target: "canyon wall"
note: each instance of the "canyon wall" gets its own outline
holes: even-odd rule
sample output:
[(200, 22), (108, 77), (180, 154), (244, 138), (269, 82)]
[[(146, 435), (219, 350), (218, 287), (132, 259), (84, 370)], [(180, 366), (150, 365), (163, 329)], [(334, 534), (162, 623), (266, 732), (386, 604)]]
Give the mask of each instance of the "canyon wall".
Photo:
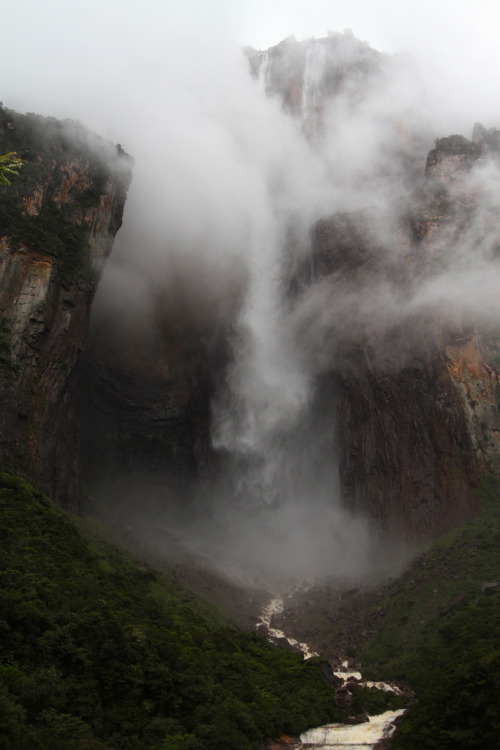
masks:
[[(500, 471), (500, 340), (495, 316), (461, 280), (452, 290), (454, 273), (495, 260), (500, 240), (493, 182), (483, 177), (498, 156), (498, 133), (476, 126), (472, 142), (458, 135), (440, 139), (420, 168), (420, 185), (389, 203), (390, 208), (375, 207), (331, 215), (312, 226), (310, 247), (301, 247), (296, 262), (284, 266), (282, 284), (287, 331), (316, 380), (306, 434), (315, 435), (314, 413), (335, 437), (336, 449), (331, 451), (332, 466), (338, 463), (343, 506), (374, 518), (382, 532), (415, 539), (432, 536), (470, 517), (476, 510), (474, 490), (481, 472)], [(87, 344), (90, 309), (97, 280), (121, 222), (131, 163), (124, 151), (89, 134), (79, 125), (0, 111), (0, 151), (16, 150), (25, 161), (20, 176), (0, 192), (0, 396), (2, 400), (0, 458), (68, 507), (78, 507), (83, 467), (86, 478), (146, 477), (216, 486), (232, 458), (212, 445), (212, 407), (227, 386), (247, 280), (243, 269), (220, 294), (223, 305), (197, 281), (156, 278), (145, 317), (133, 304), (122, 306), (125, 315), (98, 319)], [(288, 40), (266, 54), (247, 51), (254, 73), (304, 127), (315, 149), (332, 117), (330, 105), (318, 106), (314, 128), (305, 127), (311, 112), (303, 104), (316, 96), (344, 97), (354, 112), (391, 62), (348, 35), (332, 35), (320, 43)], [(397, 167), (387, 166), (387, 174), (396, 176), (406, 169), (414, 184), (420, 133), (406, 138), (416, 123), (412, 113), (404, 128), (392, 122), (386, 146)]]
[(406, 55), (385, 55), (354, 36), (350, 29), (343, 32), (329, 31), (326, 38), (297, 40), (293, 35), (265, 51), (245, 48), (251, 72), (269, 98), (278, 101), (284, 112), (299, 123), (302, 132), (313, 148), (321, 152), (333, 180), (348, 177), (359, 189), (361, 182), (368, 186), (390, 179), (409, 190), (420, 181), (422, 160), (425, 156), (432, 133), (423, 104), (424, 97), (415, 63)]
[[(469, 518), (478, 510), (474, 492), (482, 472), (500, 472), (500, 336), (480, 299), (470, 309), (462, 307), (460, 298), (447, 292), (448, 275), (461, 263), (455, 253), (464, 235), (484, 229), (484, 216), (478, 229), (478, 215), (484, 200), (484, 185), (473, 181), (475, 172), (497, 156), (494, 133), (487, 144), (478, 128), (473, 142), (457, 137), (439, 140), (427, 160), (426, 177), (419, 189), (396, 202), (389, 213), (373, 208), (323, 219), (312, 228), (310, 254), (290, 287), (290, 303), (297, 344), (309, 361), (317, 357), (316, 322), (299, 311), (314, 299), (314, 310), (331, 319), (320, 343), (324, 358), (311, 411), (321, 415), (321, 431), (328, 421), (336, 435), (337, 450), (331, 454), (331, 462), (338, 461), (343, 505), (374, 518), (382, 533), (412, 541), (435, 536)], [(146, 331), (140, 320), (116, 321), (94, 331), (85, 359), (89, 464), (113, 467), (113, 471), (197, 480), (215, 478), (226, 460), (210, 446), (211, 399), (223, 388), (232, 353), (226, 338), (231, 335), (231, 315), (224, 322), (206, 315), (196, 320), (179, 314), (184, 305), (166, 311), (164, 299), (158, 298), (156, 323)], [(491, 248), (500, 236), (495, 212), (487, 220)], [(420, 291), (437, 283), (432, 298), (417, 301)], [(337, 395), (320, 404), (326, 381)], [(472, 243), (467, 262), (480, 264), (479, 252)]]
[[(495, 185), (479, 175), (498, 159), (498, 133), (476, 126), (472, 142), (459, 135), (439, 139), (425, 161), (426, 128), (415, 104), (398, 119), (393, 111), (375, 111), (378, 157), (365, 173), (362, 159), (354, 178), (376, 187), (381, 170), (386, 184), (395, 181), (388, 205), (335, 214), (313, 225), (310, 248), (304, 247), (283, 285), (288, 288), (289, 330), (311, 372), (318, 371), (311, 412), (321, 415), (321, 432), (328, 423), (338, 446), (330, 452), (332, 465), (338, 463), (343, 506), (376, 520), (381, 533), (414, 542), (437, 534), (471, 517), (478, 510), (474, 492), (482, 472), (500, 471), (499, 337), (494, 315), (482, 315), (476, 288), (472, 305), (466, 275), (450, 290), (454, 274), (485, 262), (485, 243), (493, 255), (500, 232), (491, 195)], [(90, 473), (119, 476), (149, 476), (177, 480), (217, 484), (231, 457), (212, 448), (211, 405), (225, 389), (235, 354), (232, 345), (245, 291), (245, 279), (231, 291), (221, 286), (221, 297), (234, 296), (234, 305), (219, 317), (201, 302), (185, 279), (176, 292), (168, 281), (157, 280), (153, 319), (132, 315), (122, 320), (100, 321), (92, 335), (83, 370), (87, 457)], [(298, 120), (313, 149), (322, 150), (339, 114), (347, 112), (355, 145), (373, 111), (373, 88), (390, 92), (394, 75), (406, 64), (375, 51), (350, 35), (332, 34), (324, 40), (286, 40), (265, 53), (247, 49), (251, 70), (268, 95), (277, 99), (287, 114)], [(321, 405), (325, 382), (337, 395)], [(317, 343), (318, 319), (327, 321)], [(191, 315), (198, 303), (202, 313)], [(338, 502), (331, 486), (332, 503)]]
[(342, 492), (346, 506), (369, 513), (383, 530), (416, 539), (435, 536), (471, 517), (478, 510), (474, 491), (481, 473), (500, 472), (499, 409), (500, 381), (499, 330), (488, 310), (488, 296), (468, 303), (469, 288), (451, 289), (457, 272), (494, 261), (500, 235), (500, 223), (494, 210), (484, 217), (485, 190), (494, 189), (477, 176), (497, 156), (497, 134), (476, 126), (473, 143), (458, 135), (438, 140), (428, 157), (425, 184), (408, 198), (402, 199), (390, 215), (367, 211), (322, 220), (313, 229), (314, 284), (326, 286), (325, 305), (343, 296), (349, 298), (334, 329), (334, 372), (340, 384), (336, 418)]
[(62, 122), (33, 115), (19, 115), (6, 109), (0, 109), (0, 153), (15, 151), (24, 161), (19, 176), (0, 188), (0, 397), (0, 459), (11, 468), (27, 477), (61, 504), (74, 510), (78, 504), (81, 468), (79, 449), (79, 428), (76, 413), (76, 363), (87, 338), (91, 303), (97, 281), (121, 223), (125, 198), (131, 174), (131, 160), (122, 149), (98, 138), (75, 122)]
[(169, 477), (171, 482), (198, 479), (210, 473), (216, 459), (210, 447), (210, 403), (215, 381), (223, 368), (222, 334), (208, 315), (204, 322), (192, 320), (180, 302), (176, 310), (160, 294), (154, 305), (156, 312), (153, 320), (133, 313), (125, 318), (108, 317), (95, 325), (82, 361), (80, 376), (83, 404), (81, 415), (84, 429), (86, 462), (90, 470), (106, 477), (126, 473), (147, 476)]

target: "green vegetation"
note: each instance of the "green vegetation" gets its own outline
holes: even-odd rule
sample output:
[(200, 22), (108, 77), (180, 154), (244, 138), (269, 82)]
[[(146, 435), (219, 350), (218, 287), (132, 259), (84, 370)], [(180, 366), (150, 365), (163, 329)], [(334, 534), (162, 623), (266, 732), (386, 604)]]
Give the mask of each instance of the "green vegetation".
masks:
[(66, 284), (78, 279), (92, 280), (92, 274), (89, 264), (89, 257), (86, 226), (72, 222), (71, 208), (66, 205), (59, 207), (48, 198), (44, 201), (37, 215), (29, 216), (19, 204), (18, 196), (14, 193), (0, 194), (0, 225), (2, 234), (8, 235), (16, 243), (23, 243), (36, 252), (46, 253), (55, 256), (58, 260), (59, 279)]
[(397, 710), (401, 708), (405, 708), (408, 704), (408, 699), (389, 691), (384, 691), (362, 687), (356, 687), (353, 692), (353, 697), (352, 708), (355, 713), (365, 712), (370, 715), (374, 716), (390, 710)]
[(483, 511), (475, 520), (443, 536), (398, 582), (391, 585), (377, 605), (384, 613), (383, 625), (378, 634), (364, 646), (360, 657), (367, 671), (389, 679), (406, 680), (416, 689), (418, 700), (410, 709), (392, 743), (395, 750), (443, 748), (476, 748), (497, 747), (500, 730), (500, 584), (500, 555), (500, 482), (491, 478), (484, 481), (481, 492)]
[(128, 750), (248, 750), (258, 747), (266, 736), (275, 736), (283, 732), (294, 733), (337, 718), (331, 691), (314, 660), (305, 664), (298, 655), (274, 648), (255, 635), (221, 626), (219, 617), (176, 586), (99, 538), (83, 534), (63, 511), (22, 479), (5, 470), (0, 472), (1, 543), (0, 548), (0, 746), (9, 750), (80, 750), (84, 748)]
[(442, 138), (436, 140), (436, 150), (449, 153), (462, 154), (473, 154), (477, 152), (477, 147), (474, 143), (463, 136), (458, 134), (455, 134)]
[[(90, 263), (89, 239), (90, 231), (86, 212), (99, 204), (100, 198), (104, 193), (112, 159), (117, 158), (116, 154), (105, 157), (105, 148), (94, 149), (90, 146), (91, 136), (77, 123), (57, 121), (53, 118), (43, 118), (34, 114), (20, 115), (0, 106), (0, 151), (8, 150), (19, 155), (18, 167), (22, 161), (23, 168), (20, 173), (15, 168), (9, 173), (10, 186), (0, 185), (0, 235), (7, 235), (16, 243), (22, 243), (35, 252), (46, 253), (56, 257), (59, 280), (65, 285), (81, 281), (95, 283), (96, 279)], [(68, 180), (72, 168), (71, 164), (84, 173), (86, 182)], [(34, 198), (36, 205), (28, 212), (26, 204)], [(61, 188), (65, 179), (65, 194), (61, 199)], [(127, 187), (123, 184), (123, 199)], [(58, 194), (59, 200), (53, 199)]]
[(418, 691), (418, 702), (412, 706), (393, 743), (394, 750), (416, 750), (422, 748), (449, 749), (474, 748), (480, 749), (497, 747), (500, 734), (500, 592), (475, 598), (454, 615), (446, 618), (430, 641), (409, 666), (409, 673)]
[(23, 159), (19, 158), (16, 152), (10, 152), (0, 156), (0, 184), (10, 185), (10, 177), (19, 175), (19, 170), (23, 163)]

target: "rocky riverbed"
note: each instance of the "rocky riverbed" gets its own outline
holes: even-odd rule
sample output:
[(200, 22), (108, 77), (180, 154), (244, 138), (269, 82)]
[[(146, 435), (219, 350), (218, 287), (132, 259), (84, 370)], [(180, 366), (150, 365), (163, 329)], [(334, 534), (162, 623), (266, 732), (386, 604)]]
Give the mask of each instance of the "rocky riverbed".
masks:
[[(398, 719), (404, 714), (405, 709), (391, 710), (373, 716), (355, 711), (352, 705), (352, 695), (357, 687), (395, 693), (401, 696), (402, 692), (396, 684), (364, 680), (360, 672), (350, 668), (349, 662), (346, 660), (340, 664), (330, 664), (330, 678), (335, 690), (335, 702), (344, 711), (345, 723), (334, 723), (308, 730), (298, 737), (283, 736), (267, 743), (264, 750), (327, 750), (332, 747), (341, 750), (363, 750), (390, 747), (386, 744), (395, 730)], [(283, 628), (284, 597), (275, 597), (264, 606), (257, 627), (260, 632), (265, 631), (267, 638), (275, 644), (302, 652), (305, 659), (320, 655), (307, 644), (288, 636)], [(274, 618), (278, 618), (283, 627), (279, 628), (274, 627)]]

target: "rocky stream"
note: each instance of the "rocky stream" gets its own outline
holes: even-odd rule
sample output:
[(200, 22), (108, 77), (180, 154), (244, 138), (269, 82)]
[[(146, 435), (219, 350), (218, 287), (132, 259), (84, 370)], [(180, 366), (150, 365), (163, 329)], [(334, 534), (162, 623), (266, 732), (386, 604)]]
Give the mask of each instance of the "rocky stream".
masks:
[[(350, 707), (352, 698), (351, 690), (359, 686), (375, 690), (401, 692), (397, 685), (383, 682), (375, 682), (364, 680), (360, 672), (351, 670), (348, 660), (336, 665), (330, 664), (332, 683), (335, 687), (335, 701), (344, 711), (346, 723), (333, 723), (308, 730), (296, 738), (284, 736), (270, 742), (265, 746), (265, 750), (327, 750), (332, 747), (341, 750), (359, 750), (382, 749), (388, 747), (387, 742), (396, 729), (397, 720), (404, 714), (405, 710), (387, 711), (376, 716), (360, 715), (351, 715)], [(265, 631), (268, 640), (277, 645), (284, 646), (303, 653), (305, 660), (319, 655), (308, 645), (286, 635), (284, 630), (273, 627), (273, 617), (282, 613), (284, 608), (284, 597), (274, 597), (263, 609), (257, 625), (258, 631)]]

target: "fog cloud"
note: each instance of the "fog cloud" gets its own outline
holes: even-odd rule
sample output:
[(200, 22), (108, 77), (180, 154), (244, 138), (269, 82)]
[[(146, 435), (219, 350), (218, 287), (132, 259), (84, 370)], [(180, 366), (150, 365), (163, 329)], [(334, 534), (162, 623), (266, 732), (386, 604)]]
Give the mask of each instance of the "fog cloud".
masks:
[[(479, 314), (477, 289), (486, 290), (490, 314), (497, 316), (497, 271), (490, 266), (497, 246), (491, 217), (497, 210), (498, 169), (487, 166), (473, 174), (486, 195), (459, 239), (446, 227), (439, 241), (443, 249), (440, 271), (425, 279), (407, 295), (382, 277), (365, 290), (332, 278), (313, 284), (290, 302), (290, 282), (310, 251), (309, 229), (320, 217), (375, 206), (387, 210), (423, 176), (423, 160), (441, 126), (457, 131), (492, 112), (491, 69), (461, 5), (445, 3), (448, 17), (434, 6), (411, 3), (407, 3), (411, 25), (392, 4), (379, 3), (380, 26), (372, 4), (349, 3), (354, 18), (338, 27), (323, 3), (307, 3), (308, 15), (324, 19), (320, 35), (349, 26), (361, 37), (369, 27), (391, 53), (410, 49), (415, 57), (385, 55), (365, 86), (362, 72), (320, 111), (322, 47), (311, 48), (301, 111), (290, 117), (279, 98), (266, 95), (266, 69), (253, 79), (240, 45), (257, 22), (250, 4), (229, 2), (114, 2), (20, 2), (5, 10), (6, 39), (2, 43), (3, 102), (9, 107), (80, 120), (103, 135), (121, 143), (136, 161), (122, 229), (96, 299), (96, 319), (141, 317), (145, 329), (154, 325), (156, 300), (162, 299), (172, 315), (212, 315), (224, 324), (231, 315), (232, 333), (227, 337), (233, 356), (225, 383), (213, 401), (213, 445), (227, 456), (227, 476), (214, 490), (209, 512), (194, 523), (174, 519), (188, 544), (243, 571), (262, 566), (264, 576), (310, 576), (334, 572), (340, 577), (365, 570), (378, 543), (366, 521), (341, 508), (332, 420), (318, 412), (317, 377), (333, 365), (338, 342), (389, 330), (395, 317), (411, 319), (433, 308), (458, 304), (471, 318)], [(341, 39), (342, 68), (348, 69), (360, 47), (349, 33)], [(281, 28), (283, 9), (278, 2), (260, 18), (263, 26)], [(382, 222), (376, 240), (385, 253), (396, 252)], [(476, 3), (475, 19), (483, 28), (494, 5)], [(307, 18), (301, 3), (287, 4), (294, 25)], [(463, 74), (463, 34), (471, 47), (468, 60), (475, 77)], [(329, 417), (335, 412), (335, 389), (328, 393)], [(436, 35), (436, 12), (443, 22), (443, 32)], [(399, 27), (405, 45), (394, 47)], [(312, 32), (289, 28), (301, 39)], [(487, 34), (486, 47), (497, 56)], [(338, 15), (347, 16), (342, 3)]]

